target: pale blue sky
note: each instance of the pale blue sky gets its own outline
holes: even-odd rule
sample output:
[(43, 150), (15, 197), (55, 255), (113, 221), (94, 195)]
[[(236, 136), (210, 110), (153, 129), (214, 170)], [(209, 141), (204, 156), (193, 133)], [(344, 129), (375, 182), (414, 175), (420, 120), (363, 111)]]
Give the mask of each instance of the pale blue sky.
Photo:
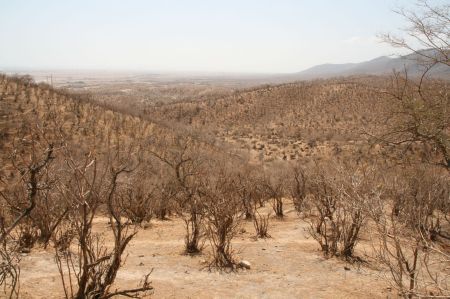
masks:
[(97, 69), (120, 70), (242, 72), (295, 72), (317, 64), (328, 63), (359, 62), (397, 51), (375, 40), (378, 33), (391, 31), (404, 26), (403, 20), (391, 11), (399, 6), (411, 6), (415, 1), (399, 0), (227, 0), (220, 1), (210, 0), (164, 0), (152, 1), (130, 0), (126, 1), (98, 0), (82, 1), (52, 0), (0, 0), (0, 69), (13, 68), (58, 69)]

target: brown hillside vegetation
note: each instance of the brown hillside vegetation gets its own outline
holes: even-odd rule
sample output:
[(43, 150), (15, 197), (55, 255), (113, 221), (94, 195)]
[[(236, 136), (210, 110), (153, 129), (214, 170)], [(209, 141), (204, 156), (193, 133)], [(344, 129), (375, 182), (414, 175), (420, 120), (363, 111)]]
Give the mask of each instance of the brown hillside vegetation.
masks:
[[(385, 120), (391, 110), (389, 78), (369, 78), (374, 84), (368, 89), (367, 78), (351, 78), (288, 84), (244, 90), (226, 98), (189, 102), (169, 103), (139, 111), (125, 108), (121, 103), (100, 103), (94, 98), (36, 84), (28, 77), (2, 77), (0, 89), (2, 149), (0, 228), (2, 235), (0, 284), (5, 297), (44, 298), (108, 298), (116, 296), (196, 297), (315, 297), (359, 298), (363, 296), (378, 297), (417, 294), (447, 295), (449, 290), (448, 256), (449, 252), (449, 178), (446, 169), (428, 164), (445, 158), (445, 152), (430, 151), (425, 143), (418, 141), (399, 148), (375, 137), (390, 125)], [(447, 90), (446, 82), (435, 82), (430, 91)], [(397, 167), (398, 154), (403, 155), (403, 162)]]
[[(216, 139), (248, 152), (254, 159), (267, 161), (286, 160), (297, 160), (306, 162), (316, 159), (337, 159), (343, 161), (348, 160), (373, 159), (383, 163), (388, 160), (392, 160), (393, 153), (388, 144), (382, 144), (372, 136), (380, 133), (387, 128), (387, 121), (396, 104), (387, 92), (392, 89), (395, 82), (388, 77), (354, 77), (285, 84), (240, 91), (231, 96), (215, 100), (203, 100), (187, 102), (169, 103), (158, 107), (144, 108), (143, 116), (168, 126), (186, 127), (211, 135)], [(407, 151), (413, 153), (417, 150), (413, 147)], [(445, 88), (445, 83), (440, 87)]]
[[(0, 75), (0, 298), (57, 298), (76, 299), (151, 298), (450, 298), (450, 153), (449, 22), (450, 4), (420, 0), (413, 11), (401, 8), (397, 13), (408, 23), (403, 31), (382, 36), (383, 41), (410, 54), (397, 58), (381, 57), (361, 64), (325, 65), (311, 68), (329, 78), (334, 74), (386, 74), (386, 68), (397, 66), (390, 76), (367, 75), (287, 83), (303, 73), (262, 75), (192, 74), (125, 73), (69, 71), (48, 84), (36, 83), (31, 75)], [(275, 68), (278, 63), (262, 51), (252, 60), (243, 40), (223, 38), (225, 31), (207, 37), (207, 53), (196, 50), (205, 46), (198, 37), (190, 41), (188, 32), (203, 26), (195, 16), (196, 9), (213, 21), (203, 4), (185, 15), (174, 14), (185, 23), (195, 20), (196, 27), (155, 26), (165, 37), (144, 40), (137, 30), (149, 17), (121, 9), (119, 27), (105, 26), (103, 10), (90, 16), (103, 21), (94, 27), (87, 10), (82, 16), (83, 25), (60, 18), (62, 10), (51, 10), (49, 23), (78, 46), (65, 49), (63, 37), (54, 48), (50, 42), (54, 34), (32, 41), (45, 43), (45, 59), (37, 59), (42, 49), (25, 56), (21, 44), (6, 47), (6, 65), (29, 63), (36, 66), (48, 61), (55, 65), (86, 65), (129, 66), (161, 65), (173, 69), (206, 61), (234, 67), (241, 64), (231, 58), (238, 53), (220, 55), (214, 49), (219, 45), (224, 54), (238, 40), (242, 64), (262, 68), (267, 61)], [(256, 41), (239, 18), (239, 14), (261, 35), (270, 52), (287, 53), (296, 48), (289, 30), (283, 33), (291, 48), (285, 50), (273, 29), (251, 21), (251, 14), (226, 9), (234, 21), (223, 29), (239, 29), (255, 50)], [(23, 30), (15, 22), (24, 8), (13, 4), (7, 6), (5, 24), (15, 30)], [(298, 58), (280, 57), (292, 67), (306, 56), (295, 53)], [(155, 14), (163, 22), (178, 11), (169, 6), (165, 14)], [(340, 44), (324, 36), (321, 50)], [(48, 49), (65, 54), (56, 59), (47, 55)], [(128, 35), (126, 24), (141, 25)], [(106, 41), (112, 37), (119, 47), (110, 47)], [(325, 14), (309, 13), (316, 21)], [(155, 49), (142, 42), (159, 42)], [(40, 18), (29, 21), (42, 26)], [(107, 12), (114, 14), (116, 2)], [(302, 19), (292, 10), (294, 19)], [(189, 11), (191, 3), (182, 9)]]

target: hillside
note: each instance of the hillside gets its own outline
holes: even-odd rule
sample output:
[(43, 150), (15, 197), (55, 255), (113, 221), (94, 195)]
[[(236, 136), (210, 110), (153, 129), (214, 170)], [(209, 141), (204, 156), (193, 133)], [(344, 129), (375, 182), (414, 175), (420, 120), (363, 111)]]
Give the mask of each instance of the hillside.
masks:
[[(224, 142), (251, 153), (253, 157), (269, 161), (274, 160), (298, 160), (314, 158), (328, 158), (335, 155), (342, 158), (356, 155), (363, 150), (366, 155), (369, 150), (366, 137), (363, 133), (367, 131), (374, 132), (383, 128), (382, 119), (386, 112), (387, 98), (381, 91), (390, 84), (388, 78), (380, 77), (356, 77), (339, 80), (328, 80), (292, 83), (250, 89), (237, 92), (231, 96), (214, 100), (201, 100), (186, 102), (170, 103), (156, 107), (146, 107), (142, 114), (147, 118), (172, 126), (180, 126), (206, 132)], [(368, 82), (374, 83), (370, 88)]]
[[(393, 73), (394, 71), (401, 72), (407, 71), (410, 76), (420, 76), (423, 72), (423, 65), (417, 61), (425, 60), (421, 55), (412, 53), (404, 56), (394, 57), (382, 56), (371, 60), (358, 63), (336, 64), (325, 64), (311, 67), (311, 68), (289, 76), (291, 79), (300, 80), (308, 80), (322, 78), (341, 77), (345, 76), (366, 75), (388, 75)], [(441, 64), (435, 66), (429, 73), (430, 77), (450, 79), (450, 73), (449, 68)], [(429, 51), (421, 51), (427, 56), (432, 57), (435, 55), (432, 51), (428, 50)]]
[[(398, 265), (385, 262), (382, 255), (388, 252), (378, 242), (388, 242), (409, 253), (410, 243), (398, 243), (411, 235), (386, 239), (384, 232), (391, 228), (386, 217), (410, 233), (409, 220), (414, 222), (417, 198), (426, 203), (424, 215), (431, 223), (425, 232), (431, 234), (437, 253), (427, 253), (425, 262), (430, 263), (430, 278), (421, 272), (425, 286), (430, 293), (436, 290), (431, 283), (435, 276), (449, 273), (441, 252), (448, 250), (448, 218), (439, 218), (448, 214), (448, 176), (438, 169), (425, 170), (415, 164), (395, 166), (399, 153), (405, 164), (412, 157), (416, 163), (425, 148), (417, 149), (415, 144), (399, 149), (378, 142), (366, 134), (382, 132), (385, 128), (384, 117), (393, 109), (391, 96), (387, 92), (393, 82), (387, 77), (355, 77), (292, 83), (239, 90), (223, 97), (159, 103), (132, 102), (128, 107), (121, 101), (105, 101), (106, 95), (79, 94), (35, 83), (28, 77), (0, 76), (1, 137), (0, 235), (25, 212), (23, 222), (11, 230), (0, 251), (6, 269), (12, 273), (20, 268), (20, 275), (6, 274), (5, 293), (15, 281), (20, 281), (20, 298), (59, 298), (72, 290), (66, 277), (71, 277), (74, 286), (80, 288), (84, 285), (76, 282), (84, 270), (103, 280), (108, 271), (115, 272), (110, 293), (139, 285), (139, 297), (188, 298), (201, 293), (203, 298), (228, 297), (296, 297), (300, 296), (349, 298), (398, 296), (387, 273)], [(349, 239), (332, 239), (336, 227), (354, 235), (350, 253), (342, 244)], [(438, 91), (447, 86), (438, 80), (431, 88)], [(400, 216), (393, 216), (400, 202), (402, 206)], [(323, 242), (334, 242), (330, 250)], [(220, 253), (231, 260), (220, 260)], [(360, 286), (371, 286), (370, 292)]]

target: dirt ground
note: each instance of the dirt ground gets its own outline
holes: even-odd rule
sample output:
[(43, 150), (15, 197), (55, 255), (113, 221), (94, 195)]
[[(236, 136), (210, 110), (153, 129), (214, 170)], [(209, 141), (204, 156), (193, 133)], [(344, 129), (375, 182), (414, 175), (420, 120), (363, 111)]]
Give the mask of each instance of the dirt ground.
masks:
[[(318, 250), (318, 244), (307, 235), (308, 224), (300, 220), (292, 206), (287, 206), (285, 219), (279, 220), (272, 217), (269, 232), (272, 238), (261, 240), (254, 240), (254, 230), (252, 222), (243, 222), (242, 231), (233, 242), (233, 246), (239, 259), (248, 260), (251, 264), (251, 269), (230, 273), (210, 271), (205, 267), (205, 262), (208, 258), (209, 247), (207, 242), (204, 254), (191, 257), (182, 254), (184, 230), (183, 222), (176, 218), (166, 221), (153, 220), (149, 228), (141, 229), (128, 247), (125, 265), (119, 272), (117, 279), (117, 287), (136, 287), (143, 275), (153, 269), (151, 280), (155, 289), (152, 298), (386, 298), (395, 297), (388, 289), (385, 281), (381, 278), (380, 273), (369, 266), (354, 265), (335, 259), (325, 259)], [(21, 264), (21, 298), (63, 298), (63, 291), (54, 258), (53, 249), (44, 250), (37, 248), (23, 258)], [(105, 231), (107, 227), (107, 219), (97, 219), (96, 229)]]

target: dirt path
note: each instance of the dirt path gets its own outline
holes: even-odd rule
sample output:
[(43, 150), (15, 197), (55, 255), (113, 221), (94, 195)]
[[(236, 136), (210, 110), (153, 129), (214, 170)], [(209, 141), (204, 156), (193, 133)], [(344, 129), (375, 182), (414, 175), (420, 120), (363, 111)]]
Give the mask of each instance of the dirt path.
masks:
[[(205, 254), (193, 257), (182, 255), (183, 245), (183, 223), (178, 219), (167, 221), (153, 221), (151, 228), (140, 231), (128, 248), (128, 255), (125, 266), (119, 271), (117, 286), (132, 287), (137, 285), (142, 276), (154, 268), (151, 278), (155, 290), (153, 298), (385, 298), (391, 295), (385, 292), (387, 286), (378, 276), (377, 272), (363, 267), (359, 269), (336, 259), (324, 259), (318, 250), (318, 244), (313, 240), (307, 238), (307, 224), (299, 220), (295, 212), (291, 208), (283, 221), (272, 219), (269, 233), (273, 238), (254, 241), (254, 229), (251, 222), (244, 222), (243, 231), (233, 243), (239, 257), (249, 261), (252, 265), (251, 270), (242, 270), (236, 273), (226, 273), (210, 272), (204, 268), (204, 261), (208, 259), (208, 247)], [(22, 260), (22, 298), (63, 298), (62, 288), (51, 250), (36, 249)], [(97, 229), (104, 230), (107, 226), (105, 219), (100, 219), (97, 224)]]

